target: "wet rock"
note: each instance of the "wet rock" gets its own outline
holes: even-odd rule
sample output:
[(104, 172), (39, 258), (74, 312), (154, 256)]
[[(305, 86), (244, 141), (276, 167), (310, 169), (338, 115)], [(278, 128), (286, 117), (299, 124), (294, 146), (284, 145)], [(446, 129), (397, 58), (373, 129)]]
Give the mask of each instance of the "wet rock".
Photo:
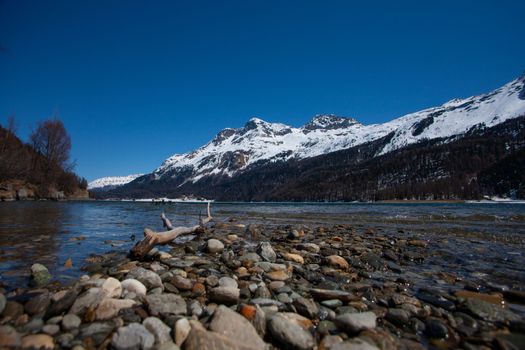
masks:
[(377, 316), (372, 312), (365, 312), (361, 313), (348, 313), (342, 314), (336, 317), (335, 322), (339, 328), (352, 333), (357, 333), (363, 330), (374, 329), (376, 326), (376, 322)]
[(45, 293), (39, 294), (30, 300), (24, 305), (24, 311), (30, 315), (34, 315), (42, 313), (44, 313), (51, 302), (49, 293)]
[(335, 309), (343, 305), (343, 303), (341, 300), (335, 299), (328, 299), (330, 300), (325, 300), (321, 301), (321, 305), (325, 306), (332, 309)]
[(159, 319), (155, 317), (148, 317), (142, 323), (145, 328), (154, 336), (155, 340), (155, 344), (162, 344), (171, 341), (171, 329), (166, 325)]
[(37, 334), (33, 335), (29, 335), (22, 338), (21, 348), (26, 349), (53, 349), (55, 345), (53, 339), (50, 335), (46, 334)]
[(81, 324), (81, 320), (77, 315), (73, 314), (68, 314), (63, 317), (63, 318), (61, 322), (62, 328), (65, 331), (71, 331), (78, 328)]
[(162, 288), (162, 281), (159, 275), (153, 272), (154, 271), (147, 270), (141, 267), (136, 267), (138, 268), (133, 269), (127, 274), (126, 279), (135, 279), (139, 281), (148, 289), (158, 288)]
[(336, 255), (331, 255), (326, 258), (328, 264), (334, 267), (345, 270), (349, 268), (349, 264), (348, 263), (345, 259), (340, 256)]
[(317, 328), (317, 332), (320, 334), (329, 334), (334, 332), (337, 331), (337, 326), (332, 322), (327, 320), (323, 320), (321, 321), (320, 321)]
[(185, 315), (187, 311), (187, 306), (185, 300), (181, 296), (173, 294), (158, 294), (156, 295), (150, 295), (146, 296), (146, 302), (151, 315), (156, 316), (160, 316), (165, 317), (171, 315)]
[(337, 290), (319, 289), (315, 288), (310, 290), (311, 294), (315, 300), (325, 300), (336, 299), (340, 300), (344, 302), (353, 301), (359, 300), (359, 297), (357, 297), (351, 293), (345, 291)]
[(179, 275), (175, 275), (170, 279), (170, 283), (178, 289), (182, 291), (191, 290), (193, 287), (193, 282), (190, 280), (184, 277)]
[(180, 346), (183, 344), (189, 334), (191, 330), (191, 327), (189, 321), (185, 318), (181, 318), (176, 322), (175, 327), (175, 340), (177, 345)]
[(337, 344), (343, 342), (343, 340), (340, 336), (336, 335), (326, 335), (321, 341), (319, 345), (319, 349), (323, 350), (327, 350), (331, 349)]
[(121, 285), (123, 289), (123, 296), (125, 297), (131, 293), (133, 293), (138, 296), (142, 296), (146, 295), (147, 289), (145, 285), (141, 282), (135, 279), (127, 279), (123, 281), (122, 280)]
[(95, 320), (105, 320), (110, 319), (118, 315), (121, 310), (130, 308), (137, 303), (133, 300), (127, 299), (120, 299), (104, 298), (100, 303), (97, 308), (95, 312)]
[(73, 334), (69, 333), (65, 333), (58, 335), (55, 339), (56, 344), (57, 344), (62, 348), (71, 348), (73, 342), (75, 337)]
[(87, 337), (91, 338), (96, 345), (101, 344), (113, 331), (116, 328), (114, 322), (95, 322), (82, 326), (80, 329), (80, 337), (83, 338), (87, 338)]
[(465, 306), (470, 313), (479, 318), (485, 320), (493, 322), (496, 321), (502, 322), (505, 321), (519, 320), (519, 316), (506, 309), (504, 309), (500, 306), (478, 299), (472, 298), (468, 298), (465, 303)]
[(30, 284), (31, 286), (40, 287), (44, 286), (49, 283), (52, 277), (50, 273), (46, 267), (44, 265), (36, 263), (31, 266), (31, 271)]
[(210, 290), (208, 294), (209, 299), (214, 302), (221, 304), (232, 305), (237, 303), (240, 297), (240, 292), (239, 288), (229, 287), (215, 287)]
[(209, 329), (222, 335), (228, 337), (233, 338), (237, 341), (245, 344), (249, 344), (254, 348), (261, 349), (265, 349), (266, 346), (264, 342), (259, 336), (256, 330), (248, 320), (236, 312), (222, 305), (221, 304), (214, 313), (213, 318), (210, 324)]
[(4, 310), (2, 314), (2, 316), (7, 317), (12, 320), (15, 320), (21, 316), (24, 312), (24, 307), (20, 303), (13, 301), (7, 301)]
[(97, 307), (104, 297), (104, 294), (101, 288), (92, 287), (88, 290), (77, 298), (68, 312), (77, 315), (82, 315), (86, 312), (88, 308), (93, 308)]
[(263, 242), (258, 245), (257, 253), (266, 261), (271, 262), (275, 262), (276, 260), (276, 254), (271, 245), (269, 242)]
[(410, 315), (406, 310), (398, 308), (392, 308), (388, 310), (388, 311), (385, 318), (390, 322), (396, 325), (401, 327), (406, 325), (408, 324), (410, 319)]
[(16, 331), (16, 329), (8, 325), (3, 325), (5, 326), (0, 326), (0, 348), (18, 348), (21, 344), (21, 338), (20, 334)]
[(148, 350), (153, 348), (155, 341), (154, 337), (143, 325), (136, 323), (132, 323), (129, 325), (124, 327), (120, 327), (114, 335), (113, 334), (111, 345), (118, 350)]
[(448, 329), (447, 327), (441, 320), (432, 318), (434, 319), (431, 319), (427, 320), (426, 325), (426, 333), (429, 338), (440, 339), (446, 339), (448, 336)]
[(313, 319), (317, 318), (319, 314), (319, 310), (318, 306), (313, 300), (304, 298), (305, 297), (299, 297), (299, 298), (294, 299), (293, 304), (296, 309), (298, 313), (308, 318)]
[(274, 339), (280, 344), (285, 347), (296, 349), (306, 350), (313, 349), (316, 344), (311, 334), (297, 323), (293, 321), (283, 313), (276, 313), (268, 319), (268, 330), (273, 339)]
[(106, 297), (111, 298), (120, 298), (120, 297), (122, 293), (122, 286), (120, 281), (112, 277), (110, 277), (103, 283), (102, 288), (102, 290)]
[(216, 239), (209, 239), (206, 246), (209, 253), (213, 254), (222, 252), (224, 249), (224, 244), (220, 241)]

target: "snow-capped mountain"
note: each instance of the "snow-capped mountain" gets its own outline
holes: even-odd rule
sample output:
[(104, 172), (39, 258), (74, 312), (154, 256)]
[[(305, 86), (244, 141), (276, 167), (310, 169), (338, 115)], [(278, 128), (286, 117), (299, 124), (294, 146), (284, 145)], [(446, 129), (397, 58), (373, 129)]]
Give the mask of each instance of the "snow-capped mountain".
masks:
[(454, 99), (440, 106), (409, 114), (382, 124), (364, 125), (352, 118), (345, 118), (332, 115), (318, 115), (302, 127), (293, 127), (278, 123), (270, 123), (257, 118), (251, 118), (242, 128), (227, 128), (218, 133), (211, 141), (193, 152), (173, 155), (151, 174), (151, 181), (178, 177), (178, 187), (188, 183), (194, 183), (207, 176), (214, 175), (231, 177), (248, 169), (273, 162), (304, 159), (352, 147), (380, 139), (388, 135), (393, 135), (388, 142), (377, 152), (376, 156), (384, 154), (421, 141), (463, 135), (473, 128), (485, 127), (489, 128), (510, 119), (525, 115), (525, 74), (498, 89), (489, 93), (464, 99)]
[(134, 174), (132, 175), (123, 176), (105, 177), (94, 180), (88, 184), (88, 190), (104, 191), (113, 189), (120, 186), (124, 185), (145, 174)]

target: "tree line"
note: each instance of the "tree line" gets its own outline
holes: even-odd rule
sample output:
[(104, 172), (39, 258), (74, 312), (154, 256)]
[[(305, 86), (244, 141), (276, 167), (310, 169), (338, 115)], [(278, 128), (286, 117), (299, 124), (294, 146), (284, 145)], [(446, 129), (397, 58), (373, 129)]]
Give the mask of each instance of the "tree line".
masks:
[(70, 162), (71, 139), (62, 121), (56, 118), (40, 121), (30, 135), (28, 142), (23, 142), (17, 135), (16, 121), (14, 117), (9, 117), (5, 126), (0, 124), (0, 183), (15, 180), (21, 180), (36, 187), (38, 197), (48, 197), (53, 190), (62, 191), (67, 195), (73, 194), (79, 189), (87, 189), (87, 181), (74, 173), (74, 162)]

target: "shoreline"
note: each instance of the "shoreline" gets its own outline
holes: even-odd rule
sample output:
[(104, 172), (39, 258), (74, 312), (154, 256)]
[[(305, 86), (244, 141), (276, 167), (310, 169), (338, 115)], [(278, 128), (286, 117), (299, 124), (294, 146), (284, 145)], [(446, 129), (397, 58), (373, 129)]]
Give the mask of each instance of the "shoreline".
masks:
[[(270, 227), (229, 222), (216, 222), (192, 240), (180, 241), (153, 252), (143, 261), (132, 260), (122, 251), (92, 256), (85, 270), (89, 273), (66, 287), (56, 284), (49, 285), (50, 277), (43, 269), (33, 269), (33, 288), (20, 287), (6, 294), (8, 305), (1, 307), (0, 348), (32, 343), (49, 349), (55, 346), (85, 348), (96, 347), (122, 349), (149, 344), (149, 348), (174, 349), (202, 349), (219, 344), (221, 348), (261, 349), (268, 344), (283, 348), (293, 347), (307, 349), (318, 347), (361, 345), (369, 349), (424, 348), (429, 345), (445, 348), (485, 345), (489, 347), (512, 343), (518, 335), (523, 317), (525, 292), (463, 279), (448, 272), (435, 271), (429, 278), (444, 282), (430, 287), (419, 275), (419, 266), (440, 243), (409, 234), (395, 236), (369, 229), (355, 229), (352, 225), (317, 226), (309, 228)], [(249, 344), (236, 341), (245, 337), (251, 338)], [(138, 340), (131, 334), (142, 334)]]

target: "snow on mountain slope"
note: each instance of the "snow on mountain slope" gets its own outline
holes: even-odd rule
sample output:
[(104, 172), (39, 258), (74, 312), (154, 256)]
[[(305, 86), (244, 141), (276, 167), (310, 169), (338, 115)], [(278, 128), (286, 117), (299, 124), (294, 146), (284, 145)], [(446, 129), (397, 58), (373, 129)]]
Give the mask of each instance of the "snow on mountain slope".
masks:
[(130, 182), (143, 175), (144, 174), (135, 174), (133, 175), (121, 176), (109, 177), (105, 177), (94, 180), (88, 184), (88, 190), (109, 190), (126, 184)]
[(302, 127), (296, 128), (278, 123), (269, 123), (257, 118), (252, 118), (241, 128), (227, 128), (218, 133), (213, 140), (195, 151), (184, 154), (177, 154), (167, 159), (153, 174), (154, 178), (185, 176), (184, 182), (195, 182), (208, 175), (222, 175), (231, 176), (254, 165), (270, 162), (307, 158), (351, 147), (381, 138), (393, 132), (393, 137), (389, 142), (378, 154), (383, 154), (426, 139), (443, 138), (464, 134), (472, 128), (483, 126), (490, 127), (505, 121), (525, 114), (525, 75), (489, 93), (464, 99), (454, 99), (440, 106), (409, 114), (383, 124), (364, 125), (352, 118), (344, 118), (331, 115), (319, 115)]

